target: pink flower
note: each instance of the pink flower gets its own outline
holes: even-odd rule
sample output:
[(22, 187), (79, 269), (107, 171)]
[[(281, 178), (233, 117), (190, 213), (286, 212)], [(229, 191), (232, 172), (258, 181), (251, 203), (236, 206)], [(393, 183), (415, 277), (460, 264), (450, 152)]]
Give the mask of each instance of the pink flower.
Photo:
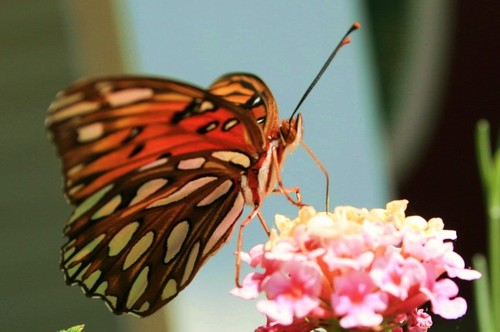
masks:
[(346, 329), (358, 327), (368, 327), (377, 326), (381, 324), (383, 320), (382, 312), (387, 308), (388, 300), (387, 294), (380, 291), (367, 273), (359, 271), (352, 271), (344, 275), (337, 277), (334, 281), (334, 291), (331, 302), (333, 310), (338, 317), (342, 317), (340, 320), (340, 326)]
[(262, 292), (267, 298), (257, 302), (257, 309), (267, 316), (267, 323), (257, 331), (309, 331), (317, 327), (339, 326), (345, 329), (364, 329), (421, 332), (427, 331), (432, 324), (431, 316), (419, 309), (427, 300), (431, 302), (432, 312), (448, 319), (457, 318), (465, 314), (467, 306), (463, 298), (457, 297), (458, 287), (450, 278), (472, 280), (480, 277), (479, 272), (465, 268), (464, 260), (453, 250), (453, 244), (449, 241), (456, 239), (456, 231), (444, 230), (444, 223), (438, 218), (427, 220), (418, 216), (405, 216), (407, 201), (394, 201), (387, 204), (386, 209), (357, 209), (349, 206), (337, 207), (333, 213), (318, 213), (311, 207), (301, 208), (297, 219), (291, 220), (279, 214), (276, 218), (277, 230), (273, 230), (267, 244), (255, 246), (248, 254), (242, 253), (242, 260), (264, 271), (251, 273), (244, 278), (242, 287), (233, 290), (232, 294), (245, 299), (254, 299)]
[(278, 323), (287, 325), (291, 324), (294, 318), (301, 318), (305, 317), (314, 309), (318, 306), (320, 301), (319, 297), (321, 289), (321, 272), (318, 266), (314, 262), (298, 259), (283, 262), (281, 269), (274, 272), (266, 277), (260, 284), (261, 290), (267, 294), (268, 300), (262, 300), (258, 302), (257, 307), (259, 311), (265, 314), (270, 318)]
[(458, 286), (450, 279), (445, 278), (439, 280), (433, 284), (431, 288), (423, 290), (431, 301), (432, 307), (432, 311), (444, 318), (449, 319), (456, 319), (464, 315), (467, 309), (467, 305), (465, 299), (456, 296), (458, 293)]
[(307, 321), (303, 319), (299, 320), (295, 320), (292, 324), (288, 325), (284, 325), (276, 323), (271, 321), (267, 324), (256, 329), (255, 332), (304, 332), (311, 331), (317, 327), (319, 323), (312, 321)]
[(376, 259), (370, 270), (370, 276), (374, 282), (380, 289), (393, 296), (401, 300), (405, 300), (408, 298), (412, 288), (424, 286), (427, 277), (425, 269), (420, 262), (412, 257), (405, 258), (399, 253), (401, 252), (393, 247), (388, 247), (384, 256)]
[(414, 309), (410, 314), (408, 318), (407, 324), (408, 326), (408, 332), (426, 332), (432, 325), (432, 320), (430, 316), (421, 309)]

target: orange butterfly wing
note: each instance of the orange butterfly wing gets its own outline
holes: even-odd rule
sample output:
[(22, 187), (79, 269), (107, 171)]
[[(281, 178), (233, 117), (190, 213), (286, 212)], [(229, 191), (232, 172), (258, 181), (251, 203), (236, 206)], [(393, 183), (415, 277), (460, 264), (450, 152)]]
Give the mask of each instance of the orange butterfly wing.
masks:
[(227, 241), (246, 201), (241, 186), (241, 177), (252, 169), (267, 151), (271, 137), (277, 135), (277, 111), (272, 95), (261, 80), (249, 74), (234, 74), (222, 77), (207, 91), (177, 81), (140, 77), (117, 77), (83, 81), (59, 93), (49, 110), (47, 124), (62, 160), (66, 195), (75, 208), (65, 228), (69, 241), (63, 246), (61, 264), (67, 283), (80, 285), (88, 296), (103, 298), (115, 313), (129, 312), (144, 316), (150, 315), (172, 299), (190, 282), (202, 264)]

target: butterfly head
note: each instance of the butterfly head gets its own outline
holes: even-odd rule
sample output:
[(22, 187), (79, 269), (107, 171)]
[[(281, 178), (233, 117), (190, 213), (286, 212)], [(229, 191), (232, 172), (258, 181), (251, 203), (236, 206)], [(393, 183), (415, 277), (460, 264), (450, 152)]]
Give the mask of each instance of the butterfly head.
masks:
[(303, 130), (303, 122), (301, 114), (298, 114), (297, 117), (291, 118), (292, 119), (283, 120), (280, 129), (280, 134), (281, 142), (285, 148), (285, 149), (290, 150), (295, 150), (300, 142), (302, 138)]

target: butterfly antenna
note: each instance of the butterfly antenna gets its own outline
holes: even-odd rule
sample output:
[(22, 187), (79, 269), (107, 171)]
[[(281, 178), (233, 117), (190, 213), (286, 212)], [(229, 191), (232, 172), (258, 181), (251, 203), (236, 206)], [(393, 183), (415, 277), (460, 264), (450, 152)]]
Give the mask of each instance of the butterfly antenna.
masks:
[[(349, 35), (354, 31), (360, 28), (360, 24), (357, 22), (355, 22), (346, 33), (342, 39), (335, 48), (317, 75), (309, 86), (292, 113), (290, 117), (289, 122), (290, 127), (293, 118), (304, 101), (317, 83), (328, 67), (333, 59), (341, 48), (346, 44), (350, 43)], [(326, 188), (325, 207), (327, 214), (329, 211), (329, 187), (330, 181), (328, 172), (324, 166), (320, 161), (314, 154), (310, 148), (301, 140), (302, 145), (315, 162), (319, 167), (324, 174), (326, 178)]]
[(300, 107), (311, 91), (317, 83), (329, 65), (340, 49), (351, 41), (349, 35), (354, 31), (360, 28), (360, 24), (357, 22), (355, 22), (346, 33), (342, 39), (335, 48), (315, 78), (309, 86), (304, 94), (298, 103), (291, 116), (289, 121), (290, 125), (294, 116), (297, 112)]

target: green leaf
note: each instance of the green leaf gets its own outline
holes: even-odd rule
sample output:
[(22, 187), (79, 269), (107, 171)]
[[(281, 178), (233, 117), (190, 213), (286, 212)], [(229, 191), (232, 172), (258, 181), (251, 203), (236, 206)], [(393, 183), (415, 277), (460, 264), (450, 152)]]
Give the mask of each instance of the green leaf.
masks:
[(79, 325), (75, 326), (74, 326), (64, 330), (58, 331), (61, 332), (82, 332), (84, 328), (84, 324)]

